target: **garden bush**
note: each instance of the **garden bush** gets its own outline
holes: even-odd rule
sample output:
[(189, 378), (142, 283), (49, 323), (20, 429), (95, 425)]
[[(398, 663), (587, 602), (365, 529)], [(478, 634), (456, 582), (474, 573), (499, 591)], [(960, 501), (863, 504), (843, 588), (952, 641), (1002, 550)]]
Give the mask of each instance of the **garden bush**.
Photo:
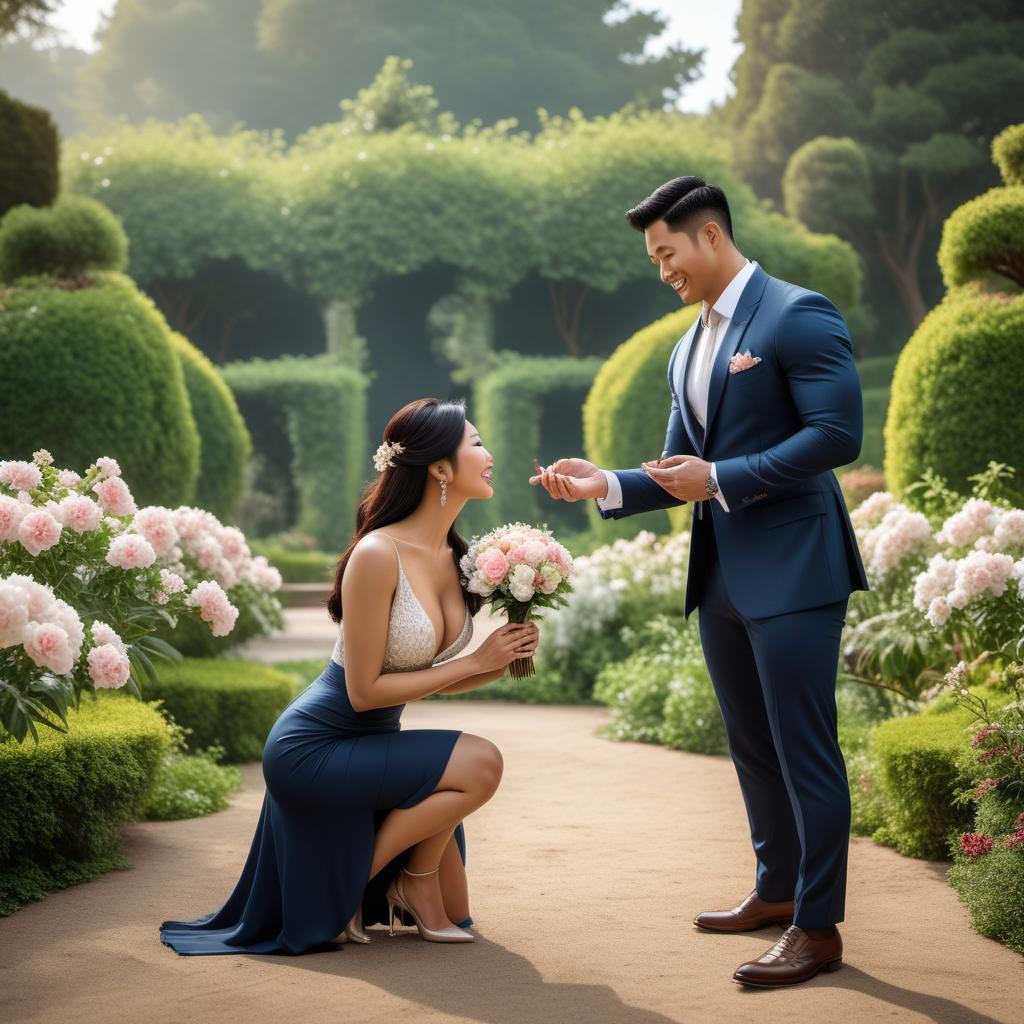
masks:
[(109, 870), (128, 866), (119, 844), (118, 825), (142, 815), (151, 796), (159, 764), (170, 743), (167, 724), (157, 710), (127, 694), (106, 692), (83, 700), (78, 710), (69, 710), (67, 734), (41, 727), (39, 744), (0, 743), (0, 907), (0, 915), (9, 914), (23, 904), (43, 897), (48, 892), (91, 879)]
[[(689, 307), (667, 315), (637, 333), (617, 348), (602, 366), (587, 397), (583, 412), (585, 453), (588, 460), (605, 469), (637, 468), (641, 462), (662, 455), (671, 401), (667, 376), (667, 365), (674, 346), (690, 327), (698, 315), (698, 307)], [(670, 520), (675, 529), (682, 529), (686, 519), (658, 511), (632, 517), (626, 521), (602, 520), (595, 503), (587, 502), (593, 529), (608, 537), (632, 535), (641, 527), (664, 533)]]
[(1017, 186), (1024, 185), (1024, 123), (1009, 126), (993, 139), (992, 146), (993, 158), (1005, 183), (1009, 186)]
[(286, 524), (313, 536), (319, 546), (329, 551), (341, 550), (351, 535), (362, 485), (369, 475), (366, 430), (366, 377), (330, 356), (307, 358), (294, 357), (229, 364), (224, 367), (224, 377), (234, 393), (251, 434), (255, 450), (264, 457), (264, 476), (253, 485), (276, 493), (287, 492), (285, 504), (294, 508), (293, 521)]
[(0, 230), (0, 279), (11, 282), (23, 277), (46, 275), (62, 279), (75, 278), (91, 270), (123, 270), (126, 260), (128, 240), (117, 218), (102, 204), (86, 196), (63, 197), (52, 207), (41, 209), (27, 205), (16, 207), (4, 216)]
[(3, 141), (0, 151), (0, 218), (12, 207), (25, 203), (35, 206), (48, 206), (56, 198), (59, 182), (58, 166), (59, 140), (56, 124), (47, 110), (20, 102), (0, 89), (0, 137)]
[(167, 325), (151, 301), (120, 273), (97, 272), (89, 285), (68, 288), (48, 278), (26, 278), (3, 293), (0, 322), (0, 453), (11, 459), (30, 459), (36, 449), (47, 448), (58, 463), (81, 472), (100, 454), (117, 459), (139, 503), (171, 506), (191, 501), (199, 468), (199, 436), (191, 413), (181, 365), (171, 345)]
[(192, 412), (200, 438), (200, 468), (193, 501), (196, 505), (213, 513), (224, 521), (233, 522), (241, 496), (246, 467), (252, 451), (251, 439), (234, 397), (219, 371), (206, 356), (179, 333), (171, 332), (171, 341), (181, 363)]
[(143, 689), (146, 700), (159, 699), (177, 724), (190, 731), (188, 749), (194, 751), (215, 746), (223, 747), (223, 758), (230, 763), (260, 760), (267, 734), (280, 713), (292, 698), (293, 684), (289, 675), (262, 664), (232, 659), (186, 659), (179, 663), (160, 666), (158, 682), (150, 683)]
[(1000, 941), (1024, 956), (1024, 852), (1020, 849), (995, 849), (976, 860), (959, 857), (947, 876), (950, 883), (957, 891), (969, 910), (973, 927), (983, 935)]
[(601, 364), (598, 359), (532, 357), (511, 359), (476, 383), (474, 399), (474, 422), (495, 462), (497, 486), (491, 501), (471, 503), (469, 521), (475, 531), (514, 521), (537, 522), (554, 517), (581, 526), (586, 522), (580, 509), (573, 506), (558, 507), (527, 480), (535, 474), (534, 458), (546, 464), (557, 457), (576, 454), (583, 445), (579, 411)]
[(264, 555), (273, 566), (279, 570), (285, 583), (330, 583), (333, 579), (338, 556), (317, 550), (296, 550), (264, 540), (252, 540), (250, 544), (253, 553)]

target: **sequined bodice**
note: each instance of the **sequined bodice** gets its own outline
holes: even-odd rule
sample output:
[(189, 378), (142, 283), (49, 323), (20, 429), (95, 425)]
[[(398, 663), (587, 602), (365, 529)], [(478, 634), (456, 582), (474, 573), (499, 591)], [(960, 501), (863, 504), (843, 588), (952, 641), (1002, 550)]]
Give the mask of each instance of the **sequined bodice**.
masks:
[[(435, 656), (434, 651), (437, 641), (434, 627), (406, 577), (398, 555), (399, 577), (397, 589), (392, 603), (387, 642), (382, 669), (390, 672), (423, 669), (455, 656), (471, 641), (473, 629), (472, 618), (467, 607), (463, 630), (454, 642)], [(344, 667), (344, 639), (343, 624), (339, 622), (339, 634), (331, 660)]]

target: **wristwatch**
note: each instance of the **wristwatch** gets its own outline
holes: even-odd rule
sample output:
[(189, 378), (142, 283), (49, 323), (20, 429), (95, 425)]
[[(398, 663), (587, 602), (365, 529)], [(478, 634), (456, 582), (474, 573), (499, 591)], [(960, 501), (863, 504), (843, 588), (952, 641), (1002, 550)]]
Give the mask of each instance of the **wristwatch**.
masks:
[(709, 474), (705, 484), (705, 489), (709, 498), (715, 497), (719, 492), (719, 486), (713, 474)]

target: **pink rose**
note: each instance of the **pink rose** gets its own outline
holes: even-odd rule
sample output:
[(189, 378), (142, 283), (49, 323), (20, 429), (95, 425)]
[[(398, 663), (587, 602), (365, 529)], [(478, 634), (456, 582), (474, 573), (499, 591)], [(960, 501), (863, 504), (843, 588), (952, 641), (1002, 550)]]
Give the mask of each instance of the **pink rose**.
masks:
[(130, 663), (126, 654), (110, 643), (105, 643), (91, 649), (87, 657), (89, 674), (95, 686), (99, 688), (119, 688), (128, 681), (130, 674)]
[(509, 569), (509, 558), (498, 548), (490, 548), (478, 559), (477, 566), (489, 584), (496, 584), (504, 579)]
[(64, 498), (58, 505), (59, 517), (63, 524), (80, 534), (96, 528), (102, 519), (102, 510), (98, 504), (86, 495), (73, 494)]
[(24, 491), (30, 491), (38, 487), (42, 479), (40, 469), (32, 463), (21, 461), (2, 461), (0, 465), (0, 482), (6, 483), (15, 490)]
[(70, 672), (73, 666), (73, 657), (67, 632), (60, 626), (49, 622), (30, 622), (25, 629), (24, 638), (24, 649), (31, 660), (41, 667), (49, 669), (59, 675), (65, 675)]
[(27, 514), (21, 521), (18, 528), (18, 539), (26, 550), (34, 557), (54, 546), (59, 542), (62, 530), (61, 525), (48, 510), (40, 509)]
[(156, 553), (150, 543), (144, 538), (135, 534), (123, 534), (112, 541), (106, 556), (106, 561), (112, 565), (127, 570), (145, 568), (152, 565), (156, 560)]
[(120, 477), (111, 476), (97, 482), (92, 489), (98, 496), (99, 500), (105, 511), (114, 516), (124, 516), (134, 514), (137, 510), (135, 502), (127, 486)]

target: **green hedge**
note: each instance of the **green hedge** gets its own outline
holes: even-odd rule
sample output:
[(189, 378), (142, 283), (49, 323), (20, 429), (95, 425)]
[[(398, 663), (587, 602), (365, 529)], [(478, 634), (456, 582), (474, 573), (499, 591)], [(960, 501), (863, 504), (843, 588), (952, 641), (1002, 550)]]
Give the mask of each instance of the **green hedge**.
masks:
[(148, 803), (159, 764), (170, 742), (167, 724), (157, 710), (124, 693), (100, 693), (94, 701), (84, 697), (80, 710), (69, 710), (67, 735), (41, 728), (39, 745), (0, 742), (0, 915), (8, 915), (25, 903), (42, 898), (50, 891), (86, 881), (112, 869), (128, 867), (120, 846), (118, 826), (141, 815)]
[(959, 207), (945, 222), (938, 257), (946, 288), (958, 287), (991, 271), (1024, 286), (1024, 186), (994, 188)]
[(1006, 185), (1024, 185), (1024, 124), (1018, 124), (1007, 127), (992, 140), (992, 156)]
[(239, 660), (186, 658), (178, 664), (160, 665), (158, 682), (146, 684), (144, 695), (147, 700), (163, 700), (163, 706), (177, 724), (192, 731), (187, 740), (189, 749), (194, 751), (216, 745), (223, 747), (225, 760), (232, 763), (259, 760), (267, 734), (280, 713), (292, 698), (292, 681), (290, 676), (263, 664)]
[(333, 581), (337, 559), (335, 555), (320, 551), (297, 551), (278, 545), (258, 540), (253, 540), (248, 543), (254, 555), (263, 555), (280, 572), (285, 583), (328, 583)]
[(0, 90), (0, 162), (0, 217), (17, 204), (28, 203), (38, 207), (52, 204), (58, 192), (59, 176), (58, 171), (59, 139), (55, 123), (47, 110), (22, 103)]
[(549, 463), (557, 457), (579, 455), (582, 444), (580, 410), (602, 362), (598, 359), (533, 357), (511, 360), (478, 381), (475, 390), (473, 420), (494, 460), (495, 488), (491, 500), (471, 503), (467, 520), (472, 526), (487, 529), (509, 521), (541, 522), (559, 516), (563, 525), (584, 526), (583, 514), (576, 508), (558, 507), (527, 480), (536, 473), (533, 458)]
[(265, 486), (280, 490), (290, 479), (295, 499), (295, 522), (289, 525), (313, 536), (320, 547), (333, 551), (343, 547), (352, 534), (361, 488), (368, 474), (365, 376), (328, 355), (309, 358), (294, 357), (229, 364), (223, 368), (224, 377), (235, 395), (253, 439), (255, 450), (264, 458)]
[(1024, 365), (1021, 342), (1024, 337), (1024, 295), (984, 294), (973, 285), (952, 291), (926, 317), (902, 351), (895, 371), (885, 430), (885, 472), (888, 488), (904, 499), (908, 488), (929, 468), (946, 478), (953, 489), (969, 494), (968, 476), (983, 470), (991, 459), (1014, 466), (1024, 466)]
[(0, 452), (5, 458), (28, 459), (36, 448), (48, 448), (58, 465), (81, 471), (103, 454), (117, 459), (138, 503), (174, 506), (192, 501), (199, 465), (199, 437), (191, 412), (180, 362), (171, 346), (167, 324), (155, 306), (123, 274), (97, 271), (90, 285), (67, 289), (46, 278), (25, 278), (5, 293), (0, 310)]
[(1024, 852), (1019, 850), (995, 849), (974, 861), (960, 857), (946, 876), (969, 909), (973, 927), (982, 934), (1002, 942), (1024, 956)]
[(894, 847), (904, 855), (932, 859), (948, 858), (951, 835), (972, 829), (973, 808), (955, 803), (953, 798), (970, 784), (969, 735), (966, 729), (973, 720), (966, 712), (955, 710), (944, 713), (924, 713), (882, 722), (874, 732), (871, 741), (871, 754), (886, 822), (874, 835), (875, 841)]
[[(642, 462), (662, 454), (671, 401), (667, 377), (668, 361), (675, 345), (697, 318), (699, 307), (693, 306), (670, 313), (638, 332), (616, 349), (603, 365), (588, 396), (583, 410), (585, 449), (588, 460), (605, 469), (637, 468)], [(664, 510), (631, 517), (625, 523), (602, 520), (594, 502), (588, 502), (588, 514), (594, 529), (607, 538), (633, 535), (639, 528), (665, 534), (670, 521), (678, 530), (684, 521), (675, 509), (667, 517)]]
[(95, 200), (80, 196), (61, 198), (52, 208), (38, 209), (30, 205), (19, 206), (6, 213), (0, 226), (0, 279), (11, 282), (23, 277), (49, 275), (60, 278), (73, 278), (92, 270), (122, 270), (126, 264), (128, 240), (120, 223), (110, 210)]
[(181, 363), (192, 412), (200, 437), (200, 468), (193, 501), (198, 506), (213, 513), (224, 522), (234, 521), (243, 488), (246, 468), (252, 451), (251, 439), (234, 397), (219, 371), (204, 354), (177, 332), (171, 332), (171, 341)]

